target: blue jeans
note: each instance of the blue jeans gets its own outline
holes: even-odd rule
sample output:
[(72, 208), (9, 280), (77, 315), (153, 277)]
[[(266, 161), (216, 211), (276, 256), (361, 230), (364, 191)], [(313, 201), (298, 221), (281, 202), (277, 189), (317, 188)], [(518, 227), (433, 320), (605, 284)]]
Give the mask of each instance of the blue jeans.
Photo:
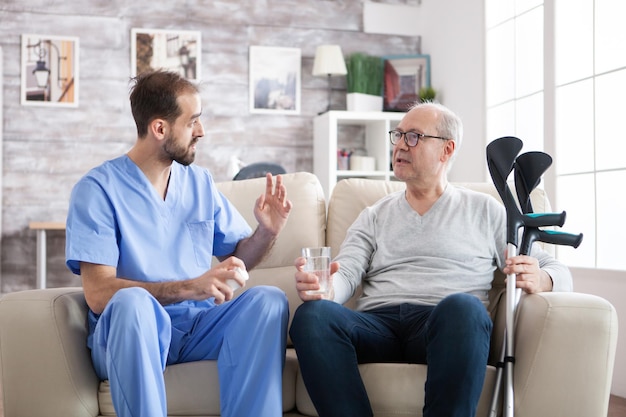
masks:
[(456, 294), (447, 297), (434, 307), (406, 304), (380, 308), (364, 312), (354, 311), (331, 301), (324, 300), (305, 302), (296, 311), (290, 331), (290, 335), (296, 350), (305, 385), (320, 417), (365, 417), (374, 415), (358, 369), (358, 363), (381, 363), (390, 362), (428, 364), (423, 417), (470, 417), (475, 415), (484, 380), (489, 351), (492, 322), (484, 306), (476, 297), (465, 294)]

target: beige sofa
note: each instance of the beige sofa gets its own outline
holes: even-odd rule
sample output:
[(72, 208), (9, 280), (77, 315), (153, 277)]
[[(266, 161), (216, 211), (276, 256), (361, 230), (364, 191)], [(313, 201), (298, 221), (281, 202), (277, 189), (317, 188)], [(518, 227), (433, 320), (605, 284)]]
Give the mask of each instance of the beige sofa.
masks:
[[(70, 417), (114, 415), (108, 383), (99, 381), (94, 372), (86, 345), (86, 305), (80, 288), (58, 288), (5, 294), (0, 300), (0, 365), (5, 417)], [(517, 321), (515, 378), (516, 412), (517, 417), (565, 416), (572, 417), (606, 416), (617, 336), (617, 320), (615, 310), (607, 301), (591, 295), (572, 293), (548, 293), (522, 297)], [(311, 173), (296, 173), (283, 176), (294, 208), (286, 229), (266, 260), (253, 271), (248, 285), (268, 284), (280, 286), (288, 294), (292, 315), (300, 302), (294, 290), (293, 263), (301, 247), (328, 244), (336, 253), (348, 227), (361, 209), (386, 194), (403, 187), (401, 183), (359, 179), (339, 181), (327, 208), (319, 182)], [(426, 366), (402, 364), (364, 364), (361, 370), (376, 416), (421, 416)], [(214, 362), (206, 361), (170, 366), (165, 370), (169, 416), (219, 416), (219, 392), (217, 370)], [(284, 377), (283, 400), (285, 416), (316, 415), (298, 371), (297, 361), (293, 349), (288, 349)], [(232, 200), (253, 226), (252, 203), (264, 191), (263, 178), (218, 184), (223, 193)], [(503, 314), (501, 310), (500, 292), (498, 287), (492, 291), (491, 309), (497, 322), (493, 340), (493, 359), (498, 356), (501, 340)], [(478, 416), (485, 417), (493, 389), (495, 368), (489, 365)], [(532, 203), (537, 212), (548, 208), (548, 201), (541, 192), (535, 192)], [(490, 183), (464, 185), (498, 196)]]

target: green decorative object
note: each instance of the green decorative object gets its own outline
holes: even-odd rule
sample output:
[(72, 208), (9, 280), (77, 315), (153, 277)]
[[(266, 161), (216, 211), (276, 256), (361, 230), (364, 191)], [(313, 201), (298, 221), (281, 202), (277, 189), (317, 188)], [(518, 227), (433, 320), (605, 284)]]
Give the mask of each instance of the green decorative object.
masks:
[(364, 53), (354, 53), (348, 57), (346, 64), (347, 68), (347, 93), (358, 93), (381, 96), (383, 84), (383, 58), (368, 55)]
[(436, 90), (429, 86), (427, 87), (422, 87), (419, 91), (419, 97), (421, 102), (433, 102), (436, 96)]

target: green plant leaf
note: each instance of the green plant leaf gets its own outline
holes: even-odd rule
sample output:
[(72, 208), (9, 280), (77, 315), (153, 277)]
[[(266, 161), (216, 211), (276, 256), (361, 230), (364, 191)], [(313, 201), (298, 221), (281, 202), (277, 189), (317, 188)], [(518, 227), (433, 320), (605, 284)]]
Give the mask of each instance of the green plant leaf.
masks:
[(349, 56), (346, 63), (347, 69), (347, 89), (348, 93), (361, 93), (379, 96), (382, 94), (383, 78), (383, 62), (382, 58), (368, 55), (364, 53), (357, 52)]
[(429, 87), (422, 87), (419, 91), (419, 93), (420, 101), (424, 102), (425, 101), (432, 101), (435, 99), (436, 95), (436, 91), (433, 87), (427, 86)]

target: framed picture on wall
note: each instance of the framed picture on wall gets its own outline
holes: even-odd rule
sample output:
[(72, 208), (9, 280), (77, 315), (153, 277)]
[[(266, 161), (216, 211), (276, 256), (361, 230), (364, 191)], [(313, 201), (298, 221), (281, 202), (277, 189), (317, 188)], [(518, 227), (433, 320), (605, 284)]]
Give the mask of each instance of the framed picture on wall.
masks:
[(300, 114), (301, 64), (301, 50), (297, 48), (275, 47), (251, 46), (249, 53), (249, 109), (251, 113), (280, 114)]
[(153, 70), (161, 69), (176, 72), (190, 80), (197, 81), (201, 78), (200, 70), (201, 66), (201, 31), (182, 31), (151, 29), (143, 29), (133, 28), (131, 32), (131, 76), (134, 77), (143, 72)]
[(417, 55), (384, 56), (384, 82), (383, 107), (384, 111), (405, 111), (413, 104), (419, 100), (419, 93), (421, 88), (430, 87), (430, 55), (419, 54)]
[(79, 87), (79, 39), (75, 37), (62, 37), (46, 35), (28, 34), (23, 34), (21, 38), (21, 105), (48, 106), (78, 107)]

